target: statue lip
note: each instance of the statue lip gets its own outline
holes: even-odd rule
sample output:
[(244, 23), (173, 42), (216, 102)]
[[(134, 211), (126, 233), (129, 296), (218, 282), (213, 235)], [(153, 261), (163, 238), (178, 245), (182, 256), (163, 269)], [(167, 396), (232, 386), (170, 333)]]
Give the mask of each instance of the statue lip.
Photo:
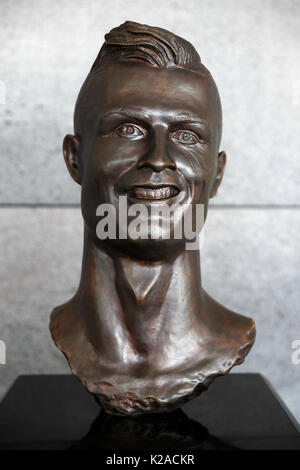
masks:
[(173, 198), (177, 196), (182, 191), (178, 186), (174, 184), (162, 183), (157, 184), (149, 183), (138, 183), (140, 184), (135, 184), (131, 186), (127, 192), (128, 197), (136, 199), (151, 201), (157, 201), (168, 200)]

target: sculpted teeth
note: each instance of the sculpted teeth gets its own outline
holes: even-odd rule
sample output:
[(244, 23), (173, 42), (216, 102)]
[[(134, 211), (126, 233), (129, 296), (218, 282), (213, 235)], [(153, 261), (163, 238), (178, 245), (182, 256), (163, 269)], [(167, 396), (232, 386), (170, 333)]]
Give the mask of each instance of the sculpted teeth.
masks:
[(136, 198), (149, 199), (163, 199), (168, 198), (176, 194), (177, 194), (177, 190), (171, 186), (165, 186), (167, 187), (156, 188), (152, 188), (138, 187), (133, 190), (133, 194)]

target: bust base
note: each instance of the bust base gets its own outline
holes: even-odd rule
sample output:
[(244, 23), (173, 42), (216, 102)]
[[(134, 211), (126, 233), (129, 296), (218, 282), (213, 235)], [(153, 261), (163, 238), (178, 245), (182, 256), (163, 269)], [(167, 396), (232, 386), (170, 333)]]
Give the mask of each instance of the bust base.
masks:
[(218, 378), (205, 393), (184, 405), (181, 409), (170, 413), (131, 417), (110, 416), (101, 411), (99, 416), (99, 406), (76, 378), (70, 375), (52, 375), (20, 376), (16, 381), (0, 405), (0, 449), (23, 450), (56, 450), (99, 450), (111, 454), (120, 451), (161, 449), (167, 451), (186, 449), (196, 450), (245, 449), (300, 449), (300, 435), (295, 422), (263, 377), (258, 374), (242, 374), (238, 373)]

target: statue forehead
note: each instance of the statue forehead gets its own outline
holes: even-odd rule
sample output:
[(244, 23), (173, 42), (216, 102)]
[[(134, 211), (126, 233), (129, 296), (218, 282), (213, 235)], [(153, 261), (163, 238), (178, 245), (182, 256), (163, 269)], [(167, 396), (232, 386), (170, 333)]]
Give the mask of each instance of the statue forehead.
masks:
[(177, 66), (168, 68), (158, 67), (152, 67), (145, 64), (121, 62), (105, 66), (92, 73), (87, 84), (85, 96), (81, 101), (83, 107), (87, 106), (92, 111), (103, 114), (110, 111), (110, 109), (119, 107), (123, 109), (134, 106), (150, 109), (174, 110), (201, 115), (212, 118), (218, 116), (219, 110), (217, 89), (209, 73), (205, 74), (200, 71), (193, 71)]

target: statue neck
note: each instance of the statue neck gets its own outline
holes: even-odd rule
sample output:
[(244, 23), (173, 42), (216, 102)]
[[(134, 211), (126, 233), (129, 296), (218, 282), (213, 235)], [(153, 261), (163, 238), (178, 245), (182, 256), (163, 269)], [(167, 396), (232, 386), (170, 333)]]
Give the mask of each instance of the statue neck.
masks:
[(85, 238), (81, 281), (78, 293), (81, 305), (89, 305), (87, 324), (93, 339), (94, 346), (98, 349), (98, 345), (103, 344), (103, 339), (115, 343), (119, 341), (128, 341), (136, 354), (140, 356), (149, 355), (150, 351), (158, 347), (162, 335), (173, 333), (173, 340), (191, 332), (196, 316), (198, 324), (201, 317), (202, 294), (200, 268), (200, 257), (198, 251), (184, 251), (171, 261), (142, 261), (122, 256), (111, 256), (94, 245), (86, 231)]

